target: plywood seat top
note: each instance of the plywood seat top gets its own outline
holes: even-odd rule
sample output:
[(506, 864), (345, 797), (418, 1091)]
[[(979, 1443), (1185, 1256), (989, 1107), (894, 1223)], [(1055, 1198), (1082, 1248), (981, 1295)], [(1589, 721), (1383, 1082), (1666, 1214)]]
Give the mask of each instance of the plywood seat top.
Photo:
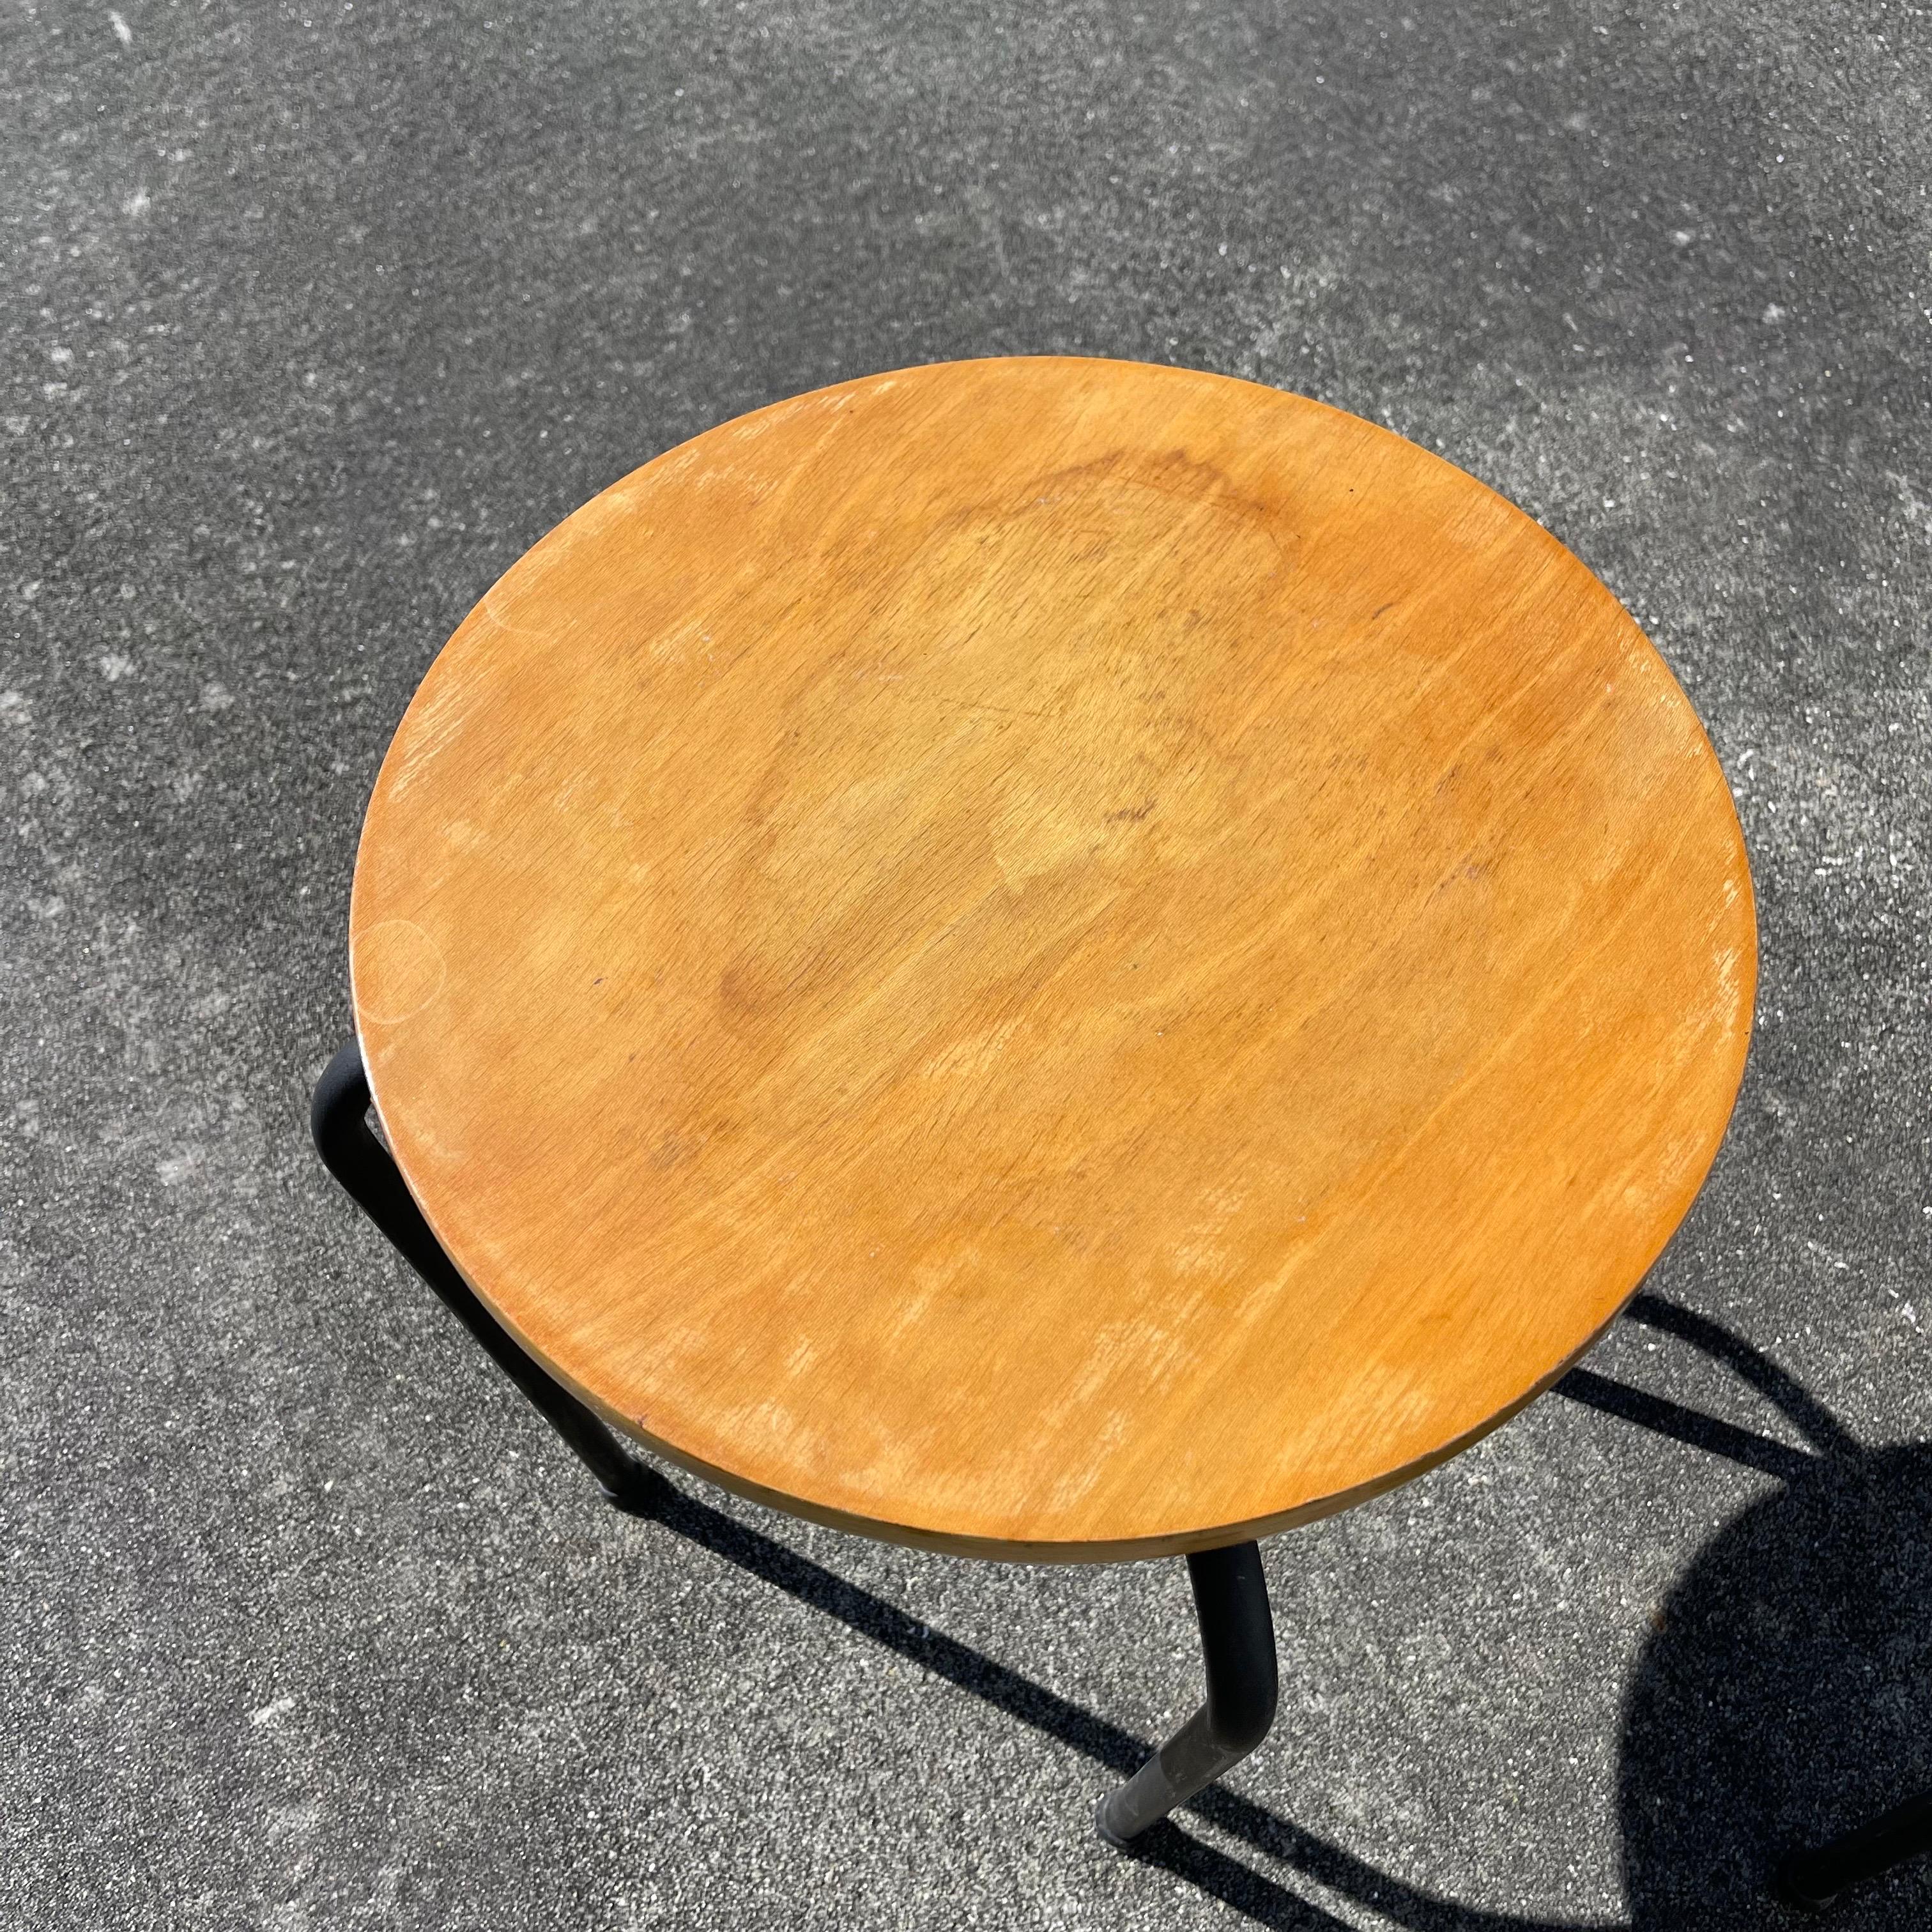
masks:
[(512, 567), (454, 633), (408, 708), (368, 808), (350, 920), (356, 1018), (380, 1114), (407, 1182), (459, 1268), (532, 1352), (606, 1414), (680, 1463), (805, 1515), (929, 1546), (1057, 1559), (1154, 1554), (1258, 1534), (1370, 1496), (1474, 1439), (1549, 1382), (1615, 1316), (1684, 1214), (1719, 1146), (1746, 1056), (1756, 958), (1749, 872), (1727, 786), (1700, 724), (1662, 660), (1606, 588), (1538, 525), (1463, 472), (1387, 431), (1309, 400), (1222, 377), (1111, 362), (1032, 358), (946, 364), (850, 382), (729, 422), (650, 463), (578, 511)]

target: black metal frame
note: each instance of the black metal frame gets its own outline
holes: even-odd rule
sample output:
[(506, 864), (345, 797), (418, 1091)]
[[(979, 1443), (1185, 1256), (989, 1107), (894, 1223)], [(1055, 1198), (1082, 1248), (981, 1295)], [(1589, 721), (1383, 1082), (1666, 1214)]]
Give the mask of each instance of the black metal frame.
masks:
[(1251, 1541), (1188, 1556), (1186, 1559), (1202, 1640), (1207, 1683), (1207, 1699), (1198, 1709), (1127, 1782), (1102, 1799), (1096, 1813), (1096, 1827), (1102, 1839), (1120, 1849), (1258, 1748), (1271, 1726), (1277, 1706), (1277, 1664), (1271, 1616), (1258, 1544)]
[[(534, 1361), (484, 1306), (445, 1252), (368, 1122), (371, 1096), (358, 1046), (352, 1041), (335, 1055), (316, 1086), (310, 1128), (320, 1154), (335, 1179), (557, 1432), (596, 1478), (605, 1498), (628, 1513), (672, 1521), (694, 1507), (658, 1474), (628, 1454), (597, 1416)], [(1096, 1816), (1100, 1836), (1123, 1850), (1259, 1746), (1276, 1716), (1279, 1683), (1272, 1624), (1258, 1546), (1251, 1541), (1187, 1557), (1202, 1637), (1208, 1694), (1202, 1706), (1128, 1780), (1101, 1799)], [(1776, 1870), (1774, 1888), (1790, 1904), (1814, 1910), (1911, 1858), (1932, 1853), (1932, 1792), (1925, 1792), (1822, 1846), (1788, 1856)], [(1632, 1312), (1727, 1360), (1743, 1352), (1754, 1382), (1775, 1382), (1766, 1392), (1829, 1454), (1850, 1441), (1828, 1414), (1767, 1361), (1701, 1318), (1644, 1297)], [(1727, 1429), (1723, 1442), (1685, 1433), (1684, 1422), (1637, 1412), (1629, 1418), (1726, 1454), (1738, 1454)], [(1573, 1370), (1562, 1391), (1608, 1407), (1595, 1389), (1618, 1385)], [(1789, 1478), (1793, 1472), (1780, 1462), (1772, 1472)]]
[(662, 1478), (626, 1453), (599, 1418), (530, 1357), (484, 1306), (446, 1254), (407, 1188), (391, 1154), (372, 1132), (368, 1119), (372, 1099), (358, 1044), (352, 1040), (334, 1055), (316, 1086), (310, 1107), (310, 1130), (319, 1154), (334, 1178), (506, 1374), (544, 1417), (594, 1477), (607, 1501), (632, 1512), (648, 1510), (669, 1488)]
[[(320, 1156), (335, 1180), (554, 1429), (593, 1475), (607, 1501), (632, 1514), (656, 1515), (676, 1493), (664, 1478), (627, 1453), (601, 1419), (530, 1357), (480, 1301), (444, 1250), (409, 1190), (393, 1158), (368, 1124), (372, 1098), (358, 1042), (352, 1040), (335, 1054), (317, 1083), (310, 1105), (311, 1132)], [(1277, 1669), (1272, 1622), (1258, 1546), (1250, 1542), (1190, 1555), (1186, 1558), (1202, 1636), (1207, 1678), (1207, 1701), (1128, 1781), (1102, 1799), (1096, 1818), (1100, 1836), (1121, 1849), (1256, 1749), (1271, 1726), (1277, 1703)]]
[(1844, 1892), (1877, 1877), (1910, 1859), (1932, 1852), (1932, 1791), (1914, 1796), (1876, 1818), (1820, 1846), (1790, 1856), (1778, 1869), (1775, 1888), (1788, 1902), (1810, 1910), (1822, 1910)]

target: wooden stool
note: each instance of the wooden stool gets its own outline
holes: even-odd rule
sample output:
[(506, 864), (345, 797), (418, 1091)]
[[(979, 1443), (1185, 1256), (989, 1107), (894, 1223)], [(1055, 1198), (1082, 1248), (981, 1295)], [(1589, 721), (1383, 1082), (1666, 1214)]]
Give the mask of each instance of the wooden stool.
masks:
[[(1373, 1497), (1466, 1448), (1556, 1379), (1617, 1314), (1688, 1209), (1718, 1149), (1745, 1062), (1756, 976), (1753, 896), (1738, 821), (1714, 752), (1671, 673), (1608, 590), (1534, 522), (1458, 470), (1384, 430), (1292, 394), (1166, 368), (1043, 357), (938, 365), (846, 382), (730, 422), (646, 464), (560, 525), (488, 592), (428, 671), (381, 769), (356, 863), (350, 936), (356, 1034), (317, 1092), (316, 1136), (332, 1168), (622, 1502), (647, 1510), (656, 1484), (604, 1426), (740, 1494), (827, 1524), (940, 1550), (1042, 1562), (1188, 1556), (1208, 1658), (1205, 1708), (1102, 1809), (1104, 1834), (1129, 1838), (1253, 1748), (1274, 1715), (1275, 1655), (1256, 1539)], [(366, 1124), (370, 1088), (395, 1165)]]

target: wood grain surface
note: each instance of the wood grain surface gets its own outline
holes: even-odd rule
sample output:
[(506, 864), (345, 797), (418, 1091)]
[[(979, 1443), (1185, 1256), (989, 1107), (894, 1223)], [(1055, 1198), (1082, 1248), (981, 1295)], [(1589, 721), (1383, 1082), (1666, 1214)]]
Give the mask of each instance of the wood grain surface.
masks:
[(356, 1016), (380, 1116), (409, 1184), (463, 1273), (535, 1354), (605, 1414), (680, 1464), (807, 1516), (970, 1552), (1068, 1560), (1166, 1552), (1258, 1534), (1356, 1502), (1452, 1454), (1544, 1387), (1614, 1316), (1687, 1210), (1718, 1147), (1744, 1063), (1755, 985), (1754, 904), (1739, 829), (1717, 758), (1667, 668), (1607, 590), (1535, 523), (1460, 471), (1388, 432), (1310, 401), (1220, 376), (1102, 361), (1030, 358), (946, 364), (853, 381), (730, 422), (646, 465), (566, 520), (492, 588), (434, 664), (388, 753), (364, 826), (350, 920)]

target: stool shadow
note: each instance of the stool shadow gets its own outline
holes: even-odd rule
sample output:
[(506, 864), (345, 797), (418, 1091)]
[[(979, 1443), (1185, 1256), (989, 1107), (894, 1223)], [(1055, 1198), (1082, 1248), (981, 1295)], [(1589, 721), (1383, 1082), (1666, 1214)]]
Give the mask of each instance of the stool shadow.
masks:
[[(668, 1485), (655, 1504), (628, 1512), (659, 1524), (1124, 1778), (1138, 1768), (1154, 1745), (927, 1624), (764, 1533)], [(1463, 1908), (1408, 1886), (1233, 1792), (1210, 1786), (1186, 1808), (1209, 1823), (1313, 1879), (1423, 1932), (1552, 1932), (1543, 1922)], [(1285, 1928), (1347, 1928), (1343, 1920), (1166, 1822), (1147, 1832), (1128, 1856), (1166, 1869), (1263, 1924)], [(1598, 1932), (1596, 1928), (1564, 1928), (1562, 1932)]]
[[(1924, 1693), (1904, 1695), (1904, 1680), (1932, 1664), (1932, 1444), (1865, 1450), (1789, 1373), (1718, 1322), (1647, 1294), (1633, 1303), (1628, 1317), (1696, 1346), (1762, 1394), (1812, 1446), (1799, 1450), (1586, 1370), (1574, 1370), (1555, 1388), (1570, 1400), (1779, 1478), (1783, 1486), (1750, 1506), (1702, 1550), (1673, 1588), (1636, 1670), (1622, 1718), (1618, 1796), (1630, 1932), (1721, 1932), (1794, 1923), (1767, 1894), (1768, 1874), (1780, 1853), (1870, 1816), (1928, 1782), (1916, 1740), (1932, 1736)], [(1154, 1745), (844, 1580), (772, 1538), (667, 1484), (637, 1514), (679, 1534), (1124, 1778), (1139, 1766)], [(1185, 1808), (1220, 1834), (1412, 1932), (1618, 1932), (1624, 1922), (1543, 1919), (1467, 1906), (1406, 1882), (1234, 1792), (1215, 1785)], [(1261, 1924), (1294, 1930), (1345, 1925), (1319, 1905), (1168, 1821), (1148, 1832), (1128, 1856), (1168, 1871)], [(1932, 1880), (1908, 1870), (1834, 1912), (1834, 1932), (1932, 1923)]]
[[(1705, 1546), (1671, 1592), (1640, 1660), (1623, 1713), (1618, 1799), (1628, 1896), (1634, 1925), (1740, 1932), (1778, 1921), (1766, 1900), (1766, 1875), (1785, 1852), (1826, 1840), (1932, 1784), (1932, 1444), (1916, 1442), (1817, 1460), (1808, 1474), (1748, 1508)], [(1932, 1869), (1922, 1862), (1847, 1894), (1831, 1914), (1834, 1930), (1932, 1926)]]
[[(1932, 1782), (1932, 1444), (1902, 1443), (1867, 1448), (1780, 1366), (1711, 1318), (1648, 1294), (1632, 1304), (1630, 1318), (1696, 1347), (1761, 1394), (1810, 1444), (1810, 1455), (1737, 1431), (1688, 1411), (1629, 1418), (1780, 1477), (1784, 1484), (1748, 1507), (1702, 1548), (1670, 1591), (1640, 1658), (1622, 1713), (1618, 1799), (1627, 1894), (1633, 1926), (1731, 1932), (1795, 1920), (1767, 1898), (1768, 1876), (1784, 1855), (1867, 1821)], [(1932, 1870), (1921, 1864), (1847, 1894), (1832, 1911), (1840, 1932), (1932, 1924)], [(1564, 1393), (1609, 1408), (1589, 1387)]]

